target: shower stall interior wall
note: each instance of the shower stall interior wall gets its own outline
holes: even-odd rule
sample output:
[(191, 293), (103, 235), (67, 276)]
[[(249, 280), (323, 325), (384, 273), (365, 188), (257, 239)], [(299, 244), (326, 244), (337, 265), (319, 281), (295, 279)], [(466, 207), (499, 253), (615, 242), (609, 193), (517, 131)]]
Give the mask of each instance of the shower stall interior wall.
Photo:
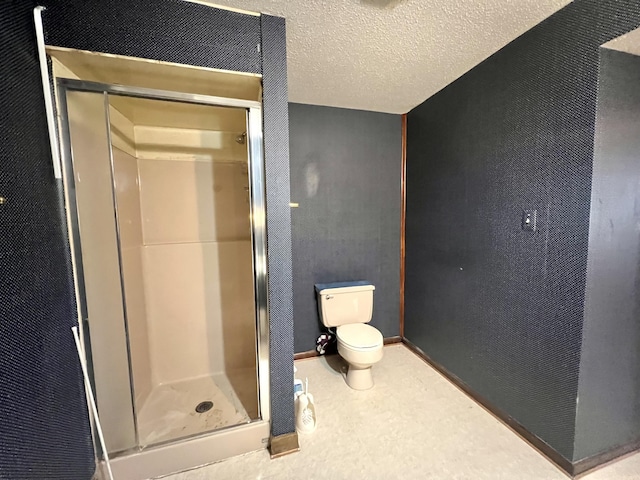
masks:
[[(257, 416), (255, 325), (251, 233), (249, 218), (248, 154), (245, 140), (246, 116), (244, 110), (121, 98), (122, 110), (131, 107), (139, 124), (133, 126), (136, 157), (114, 147), (114, 164), (116, 200), (121, 231), (122, 257), (125, 297), (134, 299), (135, 305), (127, 309), (140, 445), (146, 445), (175, 437), (249, 421)], [(193, 414), (199, 401), (212, 401), (214, 406), (204, 428), (201, 415)]]
[(254, 277), (246, 109), (182, 103), (68, 90), (66, 97), (86, 304), (96, 396), (108, 450), (116, 454), (245, 423), (259, 418)]

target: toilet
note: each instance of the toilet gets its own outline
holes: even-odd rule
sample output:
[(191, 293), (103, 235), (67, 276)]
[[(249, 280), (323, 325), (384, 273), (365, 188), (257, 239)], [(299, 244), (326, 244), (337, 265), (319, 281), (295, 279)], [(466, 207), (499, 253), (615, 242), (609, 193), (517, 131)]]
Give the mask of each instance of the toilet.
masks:
[(354, 390), (366, 390), (373, 387), (372, 366), (381, 360), (383, 353), (383, 337), (380, 331), (367, 323), (372, 319), (374, 285), (365, 281), (355, 281), (319, 284), (315, 285), (318, 301), (319, 312), (322, 323), (328, 328), (336, 327), (338, 352), (342, 358), (348, 362), (348, 370), (345, 382)]

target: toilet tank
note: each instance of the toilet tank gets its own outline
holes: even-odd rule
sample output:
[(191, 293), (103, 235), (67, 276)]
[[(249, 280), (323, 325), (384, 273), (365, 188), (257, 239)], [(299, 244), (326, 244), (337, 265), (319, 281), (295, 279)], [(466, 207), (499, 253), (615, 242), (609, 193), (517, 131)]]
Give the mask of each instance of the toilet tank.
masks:
[(323, 324), (328, 327), (335, 327), (347, 324), (362, 323), (367, 323), (372, 319), (373, 303), (373, 292), (376, 288), (370, 282), (364, 281), (354, 281), (352, 282), (342, 282), (319, 284), (315, 285), (318, 301), (318, 305), (320, 317)]

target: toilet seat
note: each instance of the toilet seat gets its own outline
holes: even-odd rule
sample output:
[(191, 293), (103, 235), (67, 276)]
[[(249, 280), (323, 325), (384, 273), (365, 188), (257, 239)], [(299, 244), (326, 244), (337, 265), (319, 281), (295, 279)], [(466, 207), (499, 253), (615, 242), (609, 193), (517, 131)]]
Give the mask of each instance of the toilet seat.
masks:
[(356, 324), (350, 324), (339, 326), (336, 333), (338, 341), (348, 348), (356, 350), (370, 350), (380, 348), (383, 344), (383, 337), (381, 332), (371, 325), (358, 323)]

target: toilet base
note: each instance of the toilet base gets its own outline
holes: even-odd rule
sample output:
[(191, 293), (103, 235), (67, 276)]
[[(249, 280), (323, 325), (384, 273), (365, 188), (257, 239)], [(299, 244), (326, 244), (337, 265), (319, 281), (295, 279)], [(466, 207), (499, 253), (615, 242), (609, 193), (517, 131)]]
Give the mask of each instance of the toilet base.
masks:
[(356, 390), (367, 390), (372, 388), (374, 384), (372, 373), (372, 367), (370, 366), (362, 368), (349, 364), (346, 378), (346, 382), (349, 387)]

